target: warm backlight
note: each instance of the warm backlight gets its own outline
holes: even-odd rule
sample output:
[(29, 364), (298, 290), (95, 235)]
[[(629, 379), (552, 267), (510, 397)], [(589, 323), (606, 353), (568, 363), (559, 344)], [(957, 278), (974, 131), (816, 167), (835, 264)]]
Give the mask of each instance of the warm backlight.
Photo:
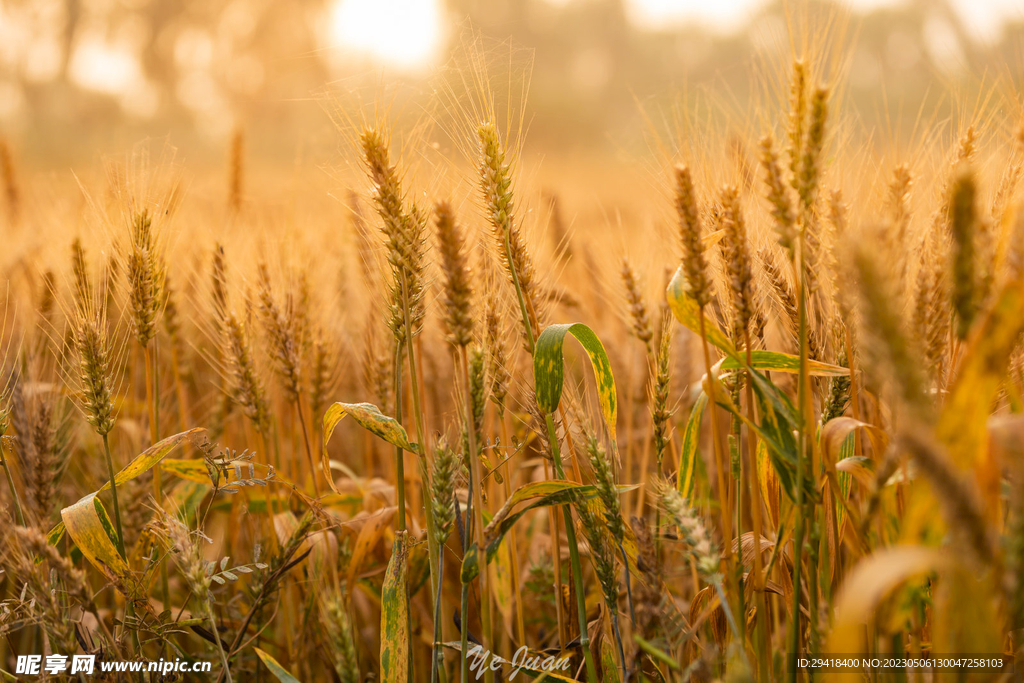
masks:
[(331, 36), (340, 47), (362, 53), (397, 67), (410, 69), (426, 65), (436, 56), (441, 38), (441, 0), (337, 0), (330, 17)]

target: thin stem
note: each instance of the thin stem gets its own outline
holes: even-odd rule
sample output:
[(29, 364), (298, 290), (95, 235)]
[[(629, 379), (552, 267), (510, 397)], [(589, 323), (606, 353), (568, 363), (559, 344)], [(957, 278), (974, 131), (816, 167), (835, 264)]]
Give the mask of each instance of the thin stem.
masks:
[[(854, 352), (852, 329), (849, 324), (845, 326), (845, 341), (850, 381), (850, 394), (851, 414), (854, 419), (860, 421), (860, 412), (859, 383), (856, 371), (856, 360)], [(860, 430), (854, 430), (854, 456), (861, 456), (861, 445)]]
[(766, 613), (766, 605), (764, 591), (763, 559), (761, 554), (760, 541), (762, 533), (761, 504), (759, 466), (757, 454), (757, 437), (749, 425), (755, 423), (755, 411), (752, 380), (752, 350), (750, 340), (749, 329), (744, 329), (744, 338), (746, 349), (747, 379), (745, 388), (748, 421), (747, 434), (747, 444), (749, 464), (749, 485), (754, 541), (754, 554), (753, 559), (756, 618), (755, 627), (756, 632), (758, 676), (759, 680), (768, 680), (768, 656), (770, 649), (767, 632)]
[[(547, 510), (548, 514), (549, 532), (552, 539), (552, 556), (553, 564), (554, 596), (559, 642), (560, 648), (566, 644), (567, 627), (566, 620), (562, 603), (561, 583), (561, 537), (557, 515), (553, 507), (548, 506)], [(544, 474), (545, 480), (551, 480), (551, 475), (547, 460), (544, 460)]]
[[(145, 384), (147, 402), (149, 406), (149, 423), (151, 445), (155, 445), (159, 439), (158, 386), (158, 365), (156, 345), (157, 340), (153, 339), (153, 348), (152, 353), (148, 344), (143, 347), (144, 354)], [(160, 559), (160, 575), (161, 599), (166, 609), (170, 602), (169, 577), (166, 556)], [(158, 466), (153, 468), (153, 491), (154, 499), (158, 507), (162, 507), (162, 469)], [(165, 649), (162, 644), (161, 653)]]
[[(508, 535), (512, 574), (511, 578), (516, 609), (517, 646), (525, 645), (525, 629), (519, 572), (519, 565), (516, 536), (513, 529)], [(504, 410), (501, 409), (498, 416), (500, 426), (502, 442), (508, 447), (510, 443), (505, 418)], [(511, 495), (511, 487), (510, 480), (512, 476), (512, 469), (507, 467), (504, 479), (504, 488), (506, 501)]]
[[(424, 426), (425, 421), (417, 365), (417, 351), (414, 342), (412, 323), (408, 302), (409, 298), (407, 281), (402, 275), (402, 296), (406, 345), (408, 352), (409, 369), (415, 421), (419, 448), (419, 462), (421, 477), (421, 487), (429, 487), (429, 479), (428, 464), (431, 460), (429, 437)], [(436, 574), (439, 551), (434, 525), (432, 505), (424, 504), (427, 535), (429, 567), (432, 600), (437, 591), (440, 579)]]
[[(399, 446), (395, 446), (395, 453), (398, 519), (396, 523), (396, 531), (405, 531), (406, 517), (406, 506), (404, 464), (404, 450)], [(402, 418), (402, 369), (403, 365), (402, 361), (403, 351), (402, 347), (398, 346), (395, 351), (394, 370), (395, 398), (395, 420), (401, 424)]]
[[(483, 484), (481, 464), (476, 441), (476, 430), (474, 424), (474, 413), (471, 395), (471, 382), (469, 374), (467, 350), (462, 345), (460, 354), (466, 401), (466, 427), (469, 447), (470, 475), (473, 480), (473, 513), (472, 526), (478, 553), (481, 554), (482, 565), (479, 577), (483, 645), (485, 650), (494, 648), (490, 608), (490, 595), (488, 591), (486, 553), (483, 534), (483, 503), (482, 492)], [(485, 670), (485, 682), (492, 683), (494, 679), (494, 671), (488, 666)]]
[(794, 535), (793, 570), (793, 592), (789, 639), (789, 680), (793, 683), (797, 680), (797, 669), (794, 663), (799, 651), (800, 635), (800, 605), (802, 562), (802, 555), (805, 527), (805, 510), (803, 486), (805, 461), (808, 389), (807, 384), (808, 353), (807, 344), (807, 318), (805, 292), (803, 285), (803, 247), (804, 235), (802, 229), (798, 234), (795, 258), (796, 283), (798, 303), (800, 369), (799, 377), (798, 395), (800, 426), (798, 430), (798, 447), (794, 498), (797, 517)]
[(217, 647), (218, 652), (222, 663), (224, 674), (228, 683), (232, 683), (232, 679), (227, 658), (220, 639), (212, 607), (208, 599), (206, 602), (207, 613), (210, 623), (211, 631), (213, 632)]
[[(470, 583), (463, 581), (461, 585), (460, 618), (460, 650), (462, 654), (460, 675), (462, 683), (469, 681), (468, 640), (469, 618), (469, 603)], [(467, 555), (471, 542), (472, 530), (475, 506), (475, 486), (474, 477), (471, 476), (468, 483), (467, 508), (463, 523), (462, 543), (463, 559)], [(467, 471), (472, 473), (471, 455), (467, 452), (463, 454), (464, 465)], [(459, 505), (457, 498), (454, 504)]]
[[(742, 427), (741, 421), (737, 417), (736, 422), (737, 469), (734, 471), (735, 479), (736, 544), (737, 555), (734, 572), (734, 579), (737, 588), (736, 595), (738, 608), (737, 612), (740, 616), (739, 622), (740, 636), (740, 646), (745, 648), (746, 632), (746, 616), (745, 595), (743, 571), (744, 567), (742, 542), (743, 530), (743, 495), (742, 484), (745, 470), (741, 439)], [(739, 392), (737, 386), (736, 403), (739, 404)]]
[[(580, 629), (580, 646), (583, 651), (586, 664), (588, 680), (593, 683), (597, 681), (596, 666), (590, 646), (590, 640), (587, 628), (587, 616), (585, 596), (582, 578), (582, 572), (577, 541), (570, 506), (564, 504), (562, 508), (566, 534), (566, 538), (569, 548), (571, 568), (576, 595), (578, 616)], [(554, 467), (558, 479), (565, 479), (552, 413), (547, 413), (546, 419)]]
[[(461, 585), (460, 622), (460, 651), (462, 656), (461, 661), (461, 683), (466, 683), (470, 680), (469, 673), (468, 642), (469, 602), (469, 583), (464, 581)], [(470, 479), (467, 501), (467, 513), (463, 522), (462, 547), (464, 559), (468, 551), (470, 543), (470, 528), (473, 503), (473, 483)], [(460, 504), (456, 498), (455, 504)], [(464, 455), (465, 460), (469, 455)]]
[(178, 403), (179, 416), (181, 431), (188, 430), (189, 416), (187, 393), (181, 375), (180, 361), (177, 348), (172, 343), (171, 348), (171, 368), (175, 386), (175, 391)]
[[(719, 507), (723, 533), (723, 538), (731, 539), (731, 521), (728, 503), (728, 490), (725, 477), (725, 460), (721, 445), (721, 434), (718, 420), (715, 384), (715, 380), (712, 376), (712, 366), (709, 346), (706, 334), (706, 325), (704, 311), (701, 307), (699, 317), (699, 324), (706, 372), (708, 379), (708, 389), (709, 407), (712, 429), (713, 448), (715, 455), (719, 494)], [(728, 566), (729, 551), (726, 546), (723, 555)]]
[(126, 558), (126, 556), (123, 539), (123, 535), (115, 475), (111, 452), (109, 446), (107, 434), (103, 434), (102, 437), (112, 497), (116, 531), (117, 535), (117, 549), (122, 558)]
[[(434, 622), (433, 627), (433, 642), (431, 650), (432, 654), (431, 669), (431, 683), (437, 683), (438, 679), (438, 669), (442, 659), (441, 640), (441, 624), (442, 610), (441, 606), (442, 598), (441, 586), (440, 581), (435, 596), (433, 618)], [(443, 578), (444, 555), (442, 551), (438, 560), (438, 576)]]
[(627, 668), (619, 623), (618, 611), (615, 605), (609, 605), (611, 613), (613, 633), (616, 641), (618, 655), (620, 662), (622, 681), (624, 683), (628, 681)]
[(295, 395), (295, 404), (301, 426), (308, 460), (310, 468), (310, 475), (313, 481), (314, 491), (318, 498), (320, 494), (320, 489), (316, 472), (317, 469), (314, 462), (311, 443), (306, 422), (305, 414), (302, 406), (301, 393)]
[(720, 599), (721, 605), (729, 626), (735, 638), (740, 641), (740, 651), (743, 651), (742, 641), (739, 628), (732, 611), (728, 604), (724, 590), (720, 578), (714, 577), (711, 581)]

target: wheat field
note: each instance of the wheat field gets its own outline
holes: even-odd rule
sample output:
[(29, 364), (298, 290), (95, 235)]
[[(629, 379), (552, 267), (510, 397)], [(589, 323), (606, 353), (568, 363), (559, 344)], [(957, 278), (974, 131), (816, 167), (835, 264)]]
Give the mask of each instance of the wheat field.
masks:
[[(954, 115), (921, 116), (910, 139), (890, 142), (843, 108), (848, 61), (823, 38), (768, 66), (757, 110), (692, 116), (648, 111), (650, 152), (640, 163), (538, 167), (523, 151), (529, 123), (528, 70), (495, 71), (488, 54), (470, 49), (411, 114), (389, 94), (328, 96), (323, 109), (338, 131), (336, 161), (323, 170), (250, 167), (244, 127), (235, 130), (222, 171), (193, 173), (168, 141), (150, 140), (69, 174), (25, 173), (11, 146), (2, 147), (3, 278), (0, 515), (0, 676), (6, 681), (37, 679), (16, 669), (19, 655), (96, 655), (96, 661), (205, 661), (211, 673), (105, 673), (106, 680), (450, 681), (526, 679), (601, 681), (1019, 680), (1024, 658), (1024, 214), (1019, 205), (1024, 156), (1021, 98), (1008, 81), (995, 79), (976, 96), (951, 91)], [(852, 670), (798, 666), (795, 660), (839, 655), (905, 663)], [(956, 656), (1001, 662), (974, 670), (908, 665), (904, 661)], [(39, 679), (88, 680), (83, 674), (42, 672)]]

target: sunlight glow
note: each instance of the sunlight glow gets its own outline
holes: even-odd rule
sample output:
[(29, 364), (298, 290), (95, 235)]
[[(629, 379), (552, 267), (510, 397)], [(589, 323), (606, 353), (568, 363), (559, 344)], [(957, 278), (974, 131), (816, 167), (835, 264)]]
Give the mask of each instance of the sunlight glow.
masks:
[[(626, 0), (627, 15), (637, 27), (649, 30), (670, 29), (693, 22), (716, 31), (734, 33), (743, 29), (754, 13), (767, 4), (768, 0), (672, 0)], [(1024, 3), (1020, 0), (950, 0), (949, 6), (963, 23), (965, 29), (982, 42), (997, 39), (1005, 21), (1024, 19)], [(911, 0), (841, 0), (843, 4), (858, 12), (867, 12), (882, 8), (906, 5)], [(566, 0), (548, 0), (556, 4), (562, 4)]]
[(345, 48), (366, 54), (391, 65), (408, 69), (424, 66), (436, 56), (441, 41), (442, 23), (440, 0), (337, 0), (329, 17), (331, 38)]
[(766, 3), (766, 0), (717, 0), (711, 3), (704, 0), (629, 0), (626, 4), (627, 13), (631, 21), (640, 28), (650, 30), (669, 29), (695, 21), (705, 26), (719, 31), (734, 32), (744, 27), (750, 15)]

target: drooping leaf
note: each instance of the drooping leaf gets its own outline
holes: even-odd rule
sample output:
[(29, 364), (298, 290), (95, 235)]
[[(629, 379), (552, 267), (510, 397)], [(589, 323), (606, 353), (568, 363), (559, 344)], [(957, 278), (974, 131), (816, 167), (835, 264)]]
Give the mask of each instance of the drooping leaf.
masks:
[[(666, 294), (669, 305), (677, 320), (697, 335), (701, 334), (700, 315), (700, 310), (696, 302), (686, 294), (684, 270), (680, 265), (668, 286)], [(704, 334), (709, 342), (730, 356), (736, 357), (736, 350), (727, 335), (709, 320), (705, 319)]]
[(697, 465), (699, 460), (698, 450), (702, 418), (709, 400), (705, 393), (701, 393), (693, 405), (685, 430), (681, 449), (679, 470), (677, 476), (677, 489), (684, 498), (689, 498), (692, 494), (696, 476)]
[(484, 533), (488, 534), (493, 526), (501, 523), (516, 506), (523, 502), (582, 486), (573, 482), (562, 480), (548, 480), (526, 484), (516, 489), (506, 500), (500, 509), (496, 512), (488, 523)]
[(564, 363), (562, 350), (565, 334), (572, 334), (583, 347), (590, 359), (594, 372), (599, 402), (605, 422), (612, 440), (616, 439), (617, 401), (614, 379), (608, 357), (600, 340), (589, 327), (581, 323), (552, 325), (543, 331), (537, 340), (534, 355), (534, 370), (535, 388), (538, 405), (544, 413), (554, 413), (558, 408), (563, 387)]
[(949, 560), (949, 555), (934, 548), (919, 546), (896, 546), (878, 550), (861, 560), (845, 578), (836, 600), (834, 626), (828, 642), (828, 651), (834, 653), (852, 653), (868, 651), (864, 641), (866, 625), (873, 623), (879, 603), (901, 585), (913, 577), (927, 574), (943, 567)]
[(496, 605), (506, 626), (510, 627), (512, 623), (513, 612), (512, 571), (512, 562), (508, 544), (500, 544), (495, 554), (494, 561), (490, 562), (488, 567), (489, 573), (489, 586)]
[(384, 683), (407, 683), (410, 645), (407, 573), (407, 545), (406, 532), (401, 531), (396, 533), (392, 551), (392, 556), (387, 568), (381, 592), (381, 611), (380, 680)]
[(822, 456), (826, 466), (832, 467), (845, 457), (842, 452), (844, 443), (848, 437), (853, 436), (855, 431), (860, 430), (869, 439), (874, 453), (881, 454), (885, 452), (888, 444), (888, 437), (884, 431), (873, 425), (849, 417), (841, 416), (832, 419), (822, 426), (819, 439)]
[(383, 536), (384, 531), (389, 527), (397, 509), (394, 505), (386, 508), (382, 508), (367, 516), (360, 518), (361, 523), (350, 558), (347, 573), (348, 586), (354, 585), (355, 576), (362, 567), (363, 562), (367, 555), (376, 545)]
[(254, 647), (253, 649), (259, 658), (280, 683), (299, 683), (301, 682), (290, 673), (271, 655), (260, 648)]
[[(573, 484), (568, 482), (542, 482), (546, 484), (561, 484), (553, 492), (542, 495), (529, 505), (511, 515), (511, 506), (504, 506), (484, 530), (484, 539), (486, 546), (486, 562), (492, 561), (504, 537), (520, 518), (532, 510), (542, 507), (577, 503), (597, 495), (596, 487), (592, 485)], [(479, 574), (480, 566), (478, 547), (474, 543), (467, 550), (463, 559), (461, 574), (463, 582), (469, 583)], [(628, 487), (618, 487), (622, 491), (636, 489), (636, 485)], [(533, 499), (533, 495), (528, 498), (521, 496), (520, 500)]]
[[(785, 353), (765, 350), (752, 350), (751, 355), (751, 366), (759, 370), (798, 374), (800, 370), (800, 361), (799, 356)], [(808, 373), (813, 376), (832, 377), (849, 375), (849, 368), (808, 359)], [(723, 370), (733, 370), (745, 367), (745, 355), (741, 354), (739, 358), (733, 357), (726, 357), (721, 366)]]
[[(162, 460), (165, 456), (186, 439), (193, 439), (206, 430), (202, 428), (196, 428), (167, 437), (155, 444), (139, 455), (135, 459), (113, 477), (118, 487), (147, 471)], [(66, 524), (64, 520), (62, 510), (62, 520), (55, 525), (47, 534), (47, 540), (52, 545), (56, 545), (63, 537), (66, 530)], [(109, 480), (95, 492), (81, 499), (79, 503), (91, 497), (110, 489), (110, 484)]]
[[(842, 490), (843, 494), (848, 493), (848, 484), (851, 477), (867, 487), (874, 483), (874, 464), (872, 460), (864, 456), (855, 456), (851, 455), (838, 461), (835, 468), (841, 483), (845, 482)], [(843, 451), (853, 451), (853, 436), (851, 433), (844, 442)]]
[(61, 511), (62, 521), (68, 534), (85, 557), (92, 564), (125, 595), (130, 595), (132, 580), (130, 568), (118, 551), (116, 544), (116, 536), (105, 510), (95, 492), (84, 497), (77, 502)]
[[(769, 462), (777, 475), (782, 488), (790, 498), (794, 500), (797, 467), (798, 445), (796, 434), (799, 427), (799, 416), (788, 397), (773, 383), (757, 370), (751, 370), (748, 374), (757, 404), (760, 423), (752, 422), (744, 411), (732, 401), (724, 387), (718, 383), (715, 395), (718, 404), (736, 416), (756, 432), (759, 438), (765, 442), (769, 456)], [(809, 467), (805, 467), (803, 483), (805, 500), (816, 501), (820, 496)]]
[(405, 450), (418, 453), (419, 449), (418, 445), (409, 442), (407, 433), (403, 426), (391, 417), (383, 415), (375, 405), (368, 403), (359, 403), (355, 404), (336, 402), (327, 409), (323, 418), (322, 472), (333, 492), (339, 493), (330, 471), (330, 461), (328, 456), (327, 445), (338, 423), (347, 415), (351, 416), (360, 426), (388, 442)]
[(160, 464), (160, 469), (181, 479), (193, 482), (207, 484), (211, 483), (210, 475), (206, 463), (205, 459), (186, 459), (166, 458)]
[[(115, 475), (115, 482), (119, 486), (149, 470), (160, 461), (177, 446), (187, 439), (191, 440), (206, 430), (202, 428), (195, 428), (168, 437), (155, 444), (134, 459), (128, 465)], [(109, 490), (111, 482), (107, 481), (97, 492), (98, 493)]]

